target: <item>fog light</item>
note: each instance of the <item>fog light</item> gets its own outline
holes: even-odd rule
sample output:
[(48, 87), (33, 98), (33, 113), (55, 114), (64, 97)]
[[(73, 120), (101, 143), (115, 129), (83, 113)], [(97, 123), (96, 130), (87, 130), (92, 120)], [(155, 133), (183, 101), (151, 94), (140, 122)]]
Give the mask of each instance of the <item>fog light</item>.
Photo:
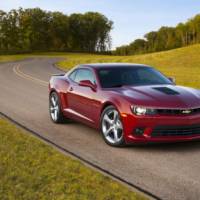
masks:
[(138, 136), (142, 136), (144, 132), (144, 128), (137, 128), (134, 130), (134, 134)]

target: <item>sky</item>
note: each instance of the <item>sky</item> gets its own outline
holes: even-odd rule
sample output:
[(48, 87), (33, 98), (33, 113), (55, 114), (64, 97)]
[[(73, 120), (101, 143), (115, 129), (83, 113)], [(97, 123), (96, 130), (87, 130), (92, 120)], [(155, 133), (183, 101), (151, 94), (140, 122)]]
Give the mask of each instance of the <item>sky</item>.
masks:
[(151, 0), (0, 0), (0, 9), (6, 11), (19, 8), (19, 7), (28, 8), (40, 7), (42, 9), (52, 11), (60, 11), (68, 15), (75, 13), (84, 13), (88, 11), (100, 12), (114, 22), (114, 27), (111, 32), (112, 42), (112, 48), (122, 45), (127, 44), (138, 38), (142, 38), (147, 32), (158, 30), (162, 26), (175, 26), (180, 22), (184, 22), (199, 13), (200, 15), (200, 1), (194, 0)]

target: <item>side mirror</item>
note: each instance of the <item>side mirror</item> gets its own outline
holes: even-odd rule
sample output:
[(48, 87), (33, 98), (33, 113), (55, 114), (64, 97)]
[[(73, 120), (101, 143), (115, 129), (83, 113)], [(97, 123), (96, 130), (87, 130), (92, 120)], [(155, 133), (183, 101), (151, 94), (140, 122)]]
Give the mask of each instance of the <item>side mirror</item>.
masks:
[(171, 82), (175, 84), (176, 82), (175, 78), (173, 77), (168, 77), (168, 78)]
[(89, 80), (83, 80), (79, 82), (79, 86), (88, 87), (89, 87), (94, 91), (96, 91), (96, 87), (97, 88), (95, 84), (94, 84)]

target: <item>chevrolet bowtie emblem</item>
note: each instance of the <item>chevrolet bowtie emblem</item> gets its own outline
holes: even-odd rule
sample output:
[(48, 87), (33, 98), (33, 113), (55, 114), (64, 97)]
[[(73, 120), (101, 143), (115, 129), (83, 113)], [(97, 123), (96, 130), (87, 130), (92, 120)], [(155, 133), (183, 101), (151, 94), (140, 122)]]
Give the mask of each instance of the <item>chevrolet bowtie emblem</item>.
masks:
[(185, 114), (189, 114), (193, 111), (191, 110), (183, 110), (182, 113)]

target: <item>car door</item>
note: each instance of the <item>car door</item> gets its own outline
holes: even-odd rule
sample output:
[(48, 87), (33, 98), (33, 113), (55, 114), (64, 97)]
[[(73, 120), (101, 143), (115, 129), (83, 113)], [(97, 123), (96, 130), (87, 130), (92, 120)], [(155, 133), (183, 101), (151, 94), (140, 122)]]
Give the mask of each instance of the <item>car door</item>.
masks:
[(97, 98), (97, 92), (93, 90), (89, 87), (81, 86), (79, 84), (80, 81), (85, 80), (89, 80), (94, 84), (96, 84), (96, 82), (94, 74), (92, 70), (88, 68), (81, 68), (76, 70), (76, 75), (73, 77), (74, 79), (71, 83), (66, 95), (67, 95), (67, 100), (69, 108), (73, 113), (75, 115), (90, 122), (94, 123), (94, 115), (97, 105), (96, 96)]

